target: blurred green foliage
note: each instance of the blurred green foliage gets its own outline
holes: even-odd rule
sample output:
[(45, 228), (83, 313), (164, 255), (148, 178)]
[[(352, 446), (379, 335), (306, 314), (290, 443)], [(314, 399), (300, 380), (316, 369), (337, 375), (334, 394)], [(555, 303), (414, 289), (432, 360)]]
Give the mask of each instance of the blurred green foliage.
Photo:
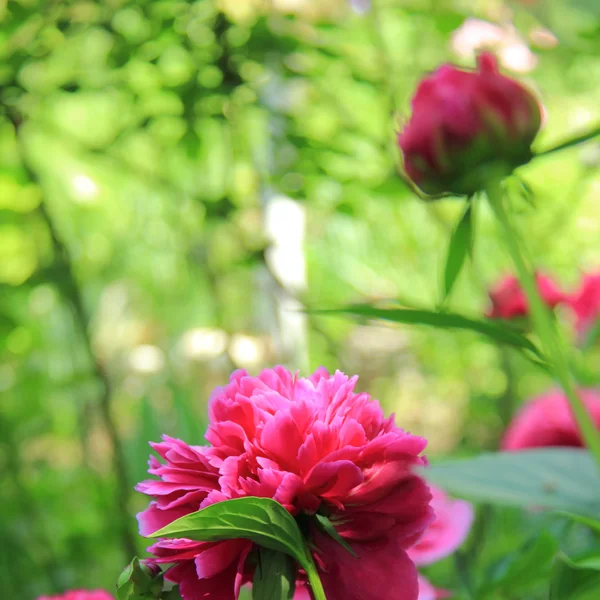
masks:
[[(344, 1), (238, 0), (4, 0), (0, 2), (0, 459), (1, 470), (0, 585), (3, 597), (30, 600), (41, 594), (76, 586), (113, 588), (135, 534), (134, 513), (146, 503), (131, 489), (144, 475), (149, 441), (165, 433), (202, 444), (208, 394), (239, 366), (254, 371), (278, 361), (303, 370), (321, 365), (361, 373), (361, 384), (398, 415), (399, 424), (431, 439), (431, 454), (494, 448), (506, 417), (498, 403), (512, 405), (551, 384), (545, 374), (472, 334), (366, 325), (327, 317), (298, 315), (299, 302), (324, 309), (364, 299), (396, 298), (433, 307), (437, 302), (449, 237), (464, 206), (452, 198), (430, 205), (418, 199), (398, 175), (394, 128), (408, 113), (410, 96), (421, 75), (446, 60), (472, 65), (474, 48), (459, 44), (455, 31), (468, 17), (494, 21), (505, 36), (502, 57), (524, 56), (531, 71), (521, 77), (540, 93), (548, 114), (538, 148), (542, 149), (595, 127), (600, 120), (600, 12), (596, 1), (374, 0), (371, 12), (357, 16)], [(519, 173), (530, 189), (530, 198), (517, 198), (519, 221), (540, 266), (571, 288), (582, 270), (600, 265), (600, 145), (592, 143), (535, 161)], [(485, 309), (487, 286), (509, 266), (486, 206), (475, 207), (474, 258), (456, 282), (449, 306), (476, 317)], [(485, 552), (496, 558), (517, 539), (521, 526), (509, 510), (495, 517), (513, 530)], [(447, 562), (434, 568), (441, 585), (456, 586)]]

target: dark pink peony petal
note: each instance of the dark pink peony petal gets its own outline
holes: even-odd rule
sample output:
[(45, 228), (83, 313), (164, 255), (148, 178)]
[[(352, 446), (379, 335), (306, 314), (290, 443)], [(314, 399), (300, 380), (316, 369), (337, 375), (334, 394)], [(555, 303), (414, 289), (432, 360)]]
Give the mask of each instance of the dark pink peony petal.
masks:
[(331, 538), (318, 534), (315, 539), (323, 571), (321, 576), (327, 600), (381, 600), (389, 597), (392, 592), (395, 600), (417, 600), (418, 595), (417, 569), (406, 553), (393, 537), (384, 538), (373, 542), (356, 542), (351, 544), (359, 558), (355, 558)]

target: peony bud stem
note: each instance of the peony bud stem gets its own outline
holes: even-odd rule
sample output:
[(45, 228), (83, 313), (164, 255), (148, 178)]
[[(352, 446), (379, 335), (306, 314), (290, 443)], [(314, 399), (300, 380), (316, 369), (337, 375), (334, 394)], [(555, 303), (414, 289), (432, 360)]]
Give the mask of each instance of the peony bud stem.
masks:
[(577, 393), (570, 370), (566, 352), (562, 340), (556, 331), (555, 324), (547, 308), (540, 297), (530, 261), (526, 257), (525, 249), (518, 233), (505, 209), (500, 181), (498, 180), (487, 185), (487, 194), (490, 205), (503, 231), (505, 242), (516, 268), (519, 279), (527, 298), (534, 328), (542, 344), (552, 369), (568, 399), (574, 416), (586, 445), (600, 466), (600, 434), (597, 430), (588, 412)]

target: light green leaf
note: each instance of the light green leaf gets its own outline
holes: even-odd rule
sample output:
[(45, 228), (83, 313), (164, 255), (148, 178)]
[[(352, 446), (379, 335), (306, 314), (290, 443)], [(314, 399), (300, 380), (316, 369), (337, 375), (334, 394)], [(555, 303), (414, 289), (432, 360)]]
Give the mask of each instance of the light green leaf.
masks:
[(582, 350), (588, 350), (592, 348), (596, 344), (600, 338), (600, 320), (597, 320), (590, 328), (587, 332), (583, 341), (582, 346)]
[(573, 565), (573, 561), (563, 554), (556, 559), (551, 578), (551, 580), (549, 600), (597, 600), (600, 596), (600, 572), (594, 569), (581, 568)]
[(600, 520), (572, 513), (565, 511), (561, 511), (559, 514), (579, 523), (585, 525), (590, 528), (600, 533)]
[(569, 557), (565, 555), (560, 556), (567, 563), (574, 569), (588, 569), (600, 571), (600, 548), (592, 550), (574, 557)]
[(384, 320), (411, 325), (424, 325), (444, 329), (456, 329), (476, 332), (484, 335), (499, 343), (511, 346), (532, 353), (545, 363), (543, 355), (533, 343), (523, 335), (509, 326), (495, 321), (471, 319), (462, 315), (446, 312), (440, 312), (418, 309), (394, 308), (380, 308), (365, 304), (349, 306), (339, 309), (309, 311), (316, 314), (333, 315), (348, 314), (367, 318)]
[(167, 537), (172, 538), (185, 538), (201, 541), (217, 541), (240, 538), (250, 540), (262, 547), (287, 554), (296, 560), (304, 568), (307, 573), (315, 600), (326, 600), (311, 554), (295, 520), (281, 504), (269, 498), (245, 497), (216, 503), (194, 513), (184, 516), (149, 536), (153, 538)]
[(296, 564), (287, 554), (268, 549), (261, 549), (259, 552), (259, 561), (254, 573), (252, 595), (253, 600), (292, 600), (295, 592)]
[(314, 514), (318, 525), (322, 530), (324, 532), (334, 539), (337, 542), (353, 556), (358, 559), (358, 557), (353, 550), (346, 540), (339, 534), (335, 528), (333, 523), (325, 516), (320, 514)]
[(465, 259), (471, 250), (473, 241), (472, 214), (472, 206), (469, 202), (450, 239), (444, 272), (443, 301), (449, 296), (464, 264)]
[(490, 504), (543, 508), (573, 513), (587, 517), (597, 518), (600, 514), (600, 475), (592, 457), (587, 450), (571, 448), (546, 448), (542, 449), (483, 454), (475, 458), (449, 461), (421, 470), (428, 480), (455, 495)]

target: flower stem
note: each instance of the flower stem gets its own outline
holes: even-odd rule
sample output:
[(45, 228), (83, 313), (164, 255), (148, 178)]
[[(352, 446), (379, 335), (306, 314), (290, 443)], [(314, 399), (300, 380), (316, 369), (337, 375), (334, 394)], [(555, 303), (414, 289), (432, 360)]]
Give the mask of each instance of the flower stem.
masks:
[(314, 600), (326, 600), (326, 596), (316, 567), (311, 558), (312, 565), (310, 569), (307, 568), (306, 571), (308, 579)]
[(504, 207), (503, 196), (499, 180), (487, 186), (488, 200), (503, 231), (506, 244), (516, 268), (519, 279), (527, 298), (533, 325), (543, 347), (552, 370), (564, 391), (571, 407), (572, 412), (586, 446), (592, 454), (600, 468), (600, 434), (597, 430), (586, 408), (576, 392), (575, 385), (570, 370), (567, 355), (562, 340), (556, 331), (555, 324), (547, 308), (540, 297), (533, 269), (527, 264), (532, 262), (526, 258), (522, 242)]

